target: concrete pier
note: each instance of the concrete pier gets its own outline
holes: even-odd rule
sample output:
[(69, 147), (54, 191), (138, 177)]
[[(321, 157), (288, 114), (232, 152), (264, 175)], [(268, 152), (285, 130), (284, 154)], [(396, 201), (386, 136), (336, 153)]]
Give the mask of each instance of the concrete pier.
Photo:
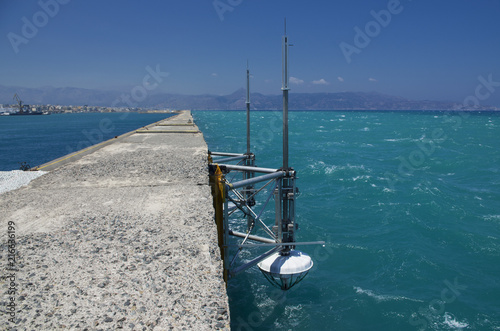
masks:
[[(219, 249), (207, 171), (207, 147), (202, 135), (192, 121), (190, 112), (185, 111), (176, 116), (126, 135), (77, 155), (42, 166), (48, 173), (34, 180), (26, 187), (0, 195), (0, 277), (0, 325), (21, 329), (45, 330), (64, 329), (113, 330), (117, 329), (144, 330), (196, 330), (229, 329), (229, 309)], [(15, 262), (10, 257), (8, 243), (12, 244), (12, 232), (15, 239)], [(15, 314), (9, 314), (11, 303), (15, 302)], [(9, 293), (13, 278), (15, 295)]]

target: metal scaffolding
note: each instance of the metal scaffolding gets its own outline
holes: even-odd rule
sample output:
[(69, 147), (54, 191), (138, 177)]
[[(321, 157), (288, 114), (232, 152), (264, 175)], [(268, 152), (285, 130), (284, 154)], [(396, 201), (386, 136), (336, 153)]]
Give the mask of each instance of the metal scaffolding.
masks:
[[(296, 172), (288, 163), (288, 50), (289, 46), (285, 23), (285, 34), (282, 39), (283, 69), (283, 80), (282, 84), (283, 98), (283, 165), (276, 169), (255, 167), (255, 156), (250, 150), (250, 95), (249, 88), (250, 72), (247, 65), (247, 94), (246, 98), (247, 144), (246, 153), (209, 152), (209, 163), (210, 181), (214, 198), (215, 218), (219, 235), (219, 244), (224, 262), (224, 276), (227, 280), (255, 265), (267, 259), (278, 259), (299, 258), (307, 256), (309, 265), (301, 272), (292, 275), (268, 270), (259, 264), (259, 268), (270, 281), (285, 291), (290, 288), (304, 277), (312, 266), (312, 260), (305, 254), (295, 250), (295, 246), (299, 245), (324, 244), (324, 241), (308, 242), (295, 242), (295, 236), (298, 226), (295, 217), (295, 200), (299, 192), (296, 186)], [(243, 248), (254, 248), (257, 247), (269, 247), (268, 251), (255, 257), (246, 263), (238, 263), (238, 258)], [(263, 214), (271, 199), (274, 198), (274, 216), (273, 225), (266, 224)], [(241, 232), (231, 227), (230, 218), (234, 219), (237, 214), (246, 221), (246, 232)], [(256, 196), (265, 192), (267, 196), (260, 205), (256, 205)], [(243, 239), (237, 244), (230, 244), (230, 237)], [(229, 247), (237, 248), (236, 254), (230, 256)], [(258, 227), (265, 236), (254, 234)], [(237, 174), (230, 178), (228, 174)], [(256, 242), (251, 245), (248, 241)], [(236, 176), (242, 179), (235, 180)]]

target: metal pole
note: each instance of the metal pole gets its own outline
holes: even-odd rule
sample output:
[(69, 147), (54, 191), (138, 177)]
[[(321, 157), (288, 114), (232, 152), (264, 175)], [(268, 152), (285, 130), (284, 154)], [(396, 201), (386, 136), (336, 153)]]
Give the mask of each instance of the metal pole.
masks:
[(288, 90), (283, 90), (283, 144), (283, 169), (288, 169), (288, 146), (289, 148), (288, 141)]
[(219, 152), (215, 152), (209, 151), (209, 154), (213, 156), (243, 156), (246, 154), (238, 153), (233, 153)]
[(266, 181), (271, 179), (283, 177), (285, 174), (285, 172), (279, 171), (274, 173), (259, 176), (233, 183), (228, 184), (229, 188), (232, 190), (257, 183), (259, 182)]
[(231, 277), (232, 277), (238, 274), (255, 265), (269, 256), (273, 254), (278, 251), (279, 251), (280, 247), (274, 247), (274, 248), (263, 254), (243, 265), (233, 269), (229, 271)]
[[(247, 68), (246, 72), (247, 78), (246, 100), (247, 134), (247, 149), (246, 154), (247, 158), (245, 161), (245, 166), (249, 166), (253, 167), (255, 159), (254, 155), (250, 151), (250, 89), (250, 74), (248, 66), (248, 59), (247, 61)], [(249, 206), (253, 206), (255, 204), (255, 200), (252, 198), (248, 199), (248, 197), (252, 196), (254, 191), (254, 185), (252, 184), (246, 187), (243, 192), (244, 198), (247, 202)], [(254, 177), (255, 173), (252, 170), (243, 172), (243, 179), (247, 180)], [(247, 226), (249, 232), (253, 227), (254, 220), (249, 213), (247, 216)]]
[(283, 220), (282, 203), (282, 180), (278, 180), (280, 181), (277, 181), (277, 187), (276, 187), (274, 192), (275, 198), (275, 225), (273, 228), (275, 234), (277, 238), (277, 242), (282, 242), (282, 224)]
[[(229, 247), (250, 248), (257, 247), (271, 247), (276, 245), (276, 243), (270, 243), (264, 242), (266, 243), (248, 244), (231, 244), (226, 246)], [(325, 245), (325, 241), (315, 241), (313, 242), (300, 242), (282, 243), (281, 242), (279, 246), (287, 246), (308, 245)], [(242, 233), (240, 233), (244, 236), (246, 235)], [(236, 236), (240, 237), (240, 234)], [(259, 240), (254, 240), (257, 241)]]
[(254, 235), (250, 235), (243, 233), (231, 230), (229, 230), (229, 234), (233, 236), (244, 238), (248, 237), (248, 239), (265, 243), (269, 243), (276, 244), (276, 242), (275, 240), (262, 237)]
[[(285, 32), (282, 41), (282, 80), (283, 102), (283, 169), (286, 173), (286, 176), (281, 179), (281, 188), (279, 191), (279, 199), (281, 202), (280, 209), (281, 207), (279, 224), (277, 224), (279, 240), (282, 242), (294, 242), (294, 188), (295, 174), (290, 173), (288, 164), (289, 152), (288, 127), (288, 102), (289, 84), (288, 61), (288, 46), (289, 48), (288, 38), (286, 32), (286, 18), (285, 21)], [(293, 246), (285, 246), (281, 252), (281, 254), (287, 254)]]
[(288, 85), (289, 81), (288, 74), (288, 38), (286, 34), (286, 19), (285, 22), (285, 35), (283, 36), (282, 51), (282, 80), (283, 102), (283, 168), (284, 170), (288, 169), (288, 93), (289, 89)]
[(234, 165), (224, 164), (218, 164), (221, 169), (224, 170), (224, 168), (229, 169), (227, 170), (244, 171), (248, 172), (265, 173), (273, 173), (279, 171), (279, 169), (266, 168), (247, 166)]
[(218, 159), (213, 160), (214, 163), (220, 163), (233, 161), (245, 159), (248, 157), (244, 155), (242, 156), (237, 156), (224, 158)]
[(248, 60), (247, 62), (247, 68), (246, 72), (247, 76), (247, 86), (246, 105), (247, 127), (247, 154), (250, 154), (250, 82), (249, 84), (250, 75), (248, 67)]

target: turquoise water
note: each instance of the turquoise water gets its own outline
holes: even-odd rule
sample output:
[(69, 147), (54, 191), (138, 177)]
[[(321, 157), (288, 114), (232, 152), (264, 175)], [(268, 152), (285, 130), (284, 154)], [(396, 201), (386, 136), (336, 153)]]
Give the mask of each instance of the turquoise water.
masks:
[(47, 116), (0, 116), (0, 171), (15, 170), (19, 169), (21, 164), (25, 162), (33, 167), (43, 164), (65, 155), (85, 148), (122, 134), (171, 116), (171, 114), (109, 113), (77, 113), (75, 114), (55, 114)]
[[(326, 240), (326, 246), (301, 246), (301, 250), (312, 256), (315, 266), (301, 284), (285, 293), (272, 287), (255, 266), (228, 282), (228, 292), (230, 300), (232, 330), (500, 330), (500, 114), (490, 113), (473, 114), (414, 112), (310, 112), (290, 112), (290, 165), (297, 169), (301, 194), (297, 201), (298, 241)], [(196, 111), (193, 115), (212, 151), (245, 152), (245, 112), (208, 112)], [(277, 112), (252, 112), (252, 151), (256, 154), (258, 166), (278, 168), (281, 164), (281, 114)], [(247, 262), (257, 252), (243, 251), (242, 258)], [(269, 209), (263, 216), (273, 217)]]

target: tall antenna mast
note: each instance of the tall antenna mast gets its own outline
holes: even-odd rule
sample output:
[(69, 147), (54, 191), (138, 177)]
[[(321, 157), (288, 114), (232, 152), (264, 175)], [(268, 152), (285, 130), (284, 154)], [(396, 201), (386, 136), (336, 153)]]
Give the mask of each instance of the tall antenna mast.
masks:
[(247, 68), (246, 72), (247, 76), (246, 105), (247, 127), (247, 154), (250, 154), (250, 76), (248, 64), (248, 59), (247, 61)]
[(288, 169), (288, 93), (289, 89), (288, 64), (288, 46), (289, 48), (288, 38), (286, 32), (286, 17), (285, 19), (285, 33), (282, 39), (282, 80), (283, 102), (283, 168), (284, 170)]
[[(288, 46), (289, 48), (288, 38), (286, 32), (286, 17), (285, 19), (285, 33), (282, 39), (282, 80), (283, 102), (283, 170), (288, 174), (282, 179), (281, 186), (277, 191), (281, 191), (279, 199), (281, 200), (280, 212), (279, 213), (281, 217), (276, 220), (276, 224), (278, 231), (278, 237), (281, 242), (294, 242), (294, 233), (295, 229), (290, 229), (294, 227), (294, 199), (295, 179), (293, 174), (292, 176), (290, 170), (288, 163), (289, 154), (288, 129), (288, 94), (289, 90), (288, 63)], [(282, 255), (288, 255), (290, 251), (294, 247), (284, 246), (282, 251), (279, 253)]]
[[(296, 245), (303, 244), (324, 244), (324, 241), (296, 243), (295, 234), (298, 229), (298, 225), (295, 220), (295, 199), (299, 192), (295, 184), (297, 179), (295, 170), (288, 165), (288, 96), (289, 86), (288, 63), (288, 46), (292, 46), (288, 41), (285, 18), (284, 34), (282, 41), (282, 61), (283, 121), (283, 167), (279, 169), (260, 168), (255, 166), (255, 157), (250, 151), (250, 121), (249, 117), (250, 103), (250, 74), (247, 60), (247, 91), (246, 95), (247, 121), (247, 154), (221, 153), (210, 152), (210, 155), (230, 157), (217, 159), (215, 163), (210, 159), (210, 177), (214, 198), (214, 206), (216, 210), (216, 220), (219, 233), (219, 242), (224, 260), (224, 270), (225, 280), (253, 266), (257, 265), (266, 278), (274, 285), (283, 290), (288, 290), (303, 279), (314, 265), (310, 256), (295, 249)], [(275, 183), (263, 208), (265, 208), (271, 197), (274, 196), (275, 211), (274, 224), (271, 228), (264, 224), (259, 214), (255, 213), (252, 208), (256, 205), (254, 196), (271, 182)], [(265, 246), (269, 245), (275, 247), (242, 265), (233, 268), (234, 261), (245, 246)], [(229, 200), (237, 207), (233, 210), (240, 210), (247, 219), (247, 232), (245, 233), (230, 230), (229, 217), (233, 209), (229, 207)], [(228, 261), (228, 235), (244, 238), (232, 260)], [(229, 183), (225, 174), (232, 170), (243, 171), (243, 180)], [(251, 234), (258, 222), (272, 239)], [(245, 166), (238, 165), (222, 164), (222, 162), (241, 160), (245, 160)], [(254, 184), (268, 182), (261, 188), (256, 190)], [(245, 244), (247, 240), (258, 241), (262, 244)], [(266, 174), (255, 176), (256, 173)]]

